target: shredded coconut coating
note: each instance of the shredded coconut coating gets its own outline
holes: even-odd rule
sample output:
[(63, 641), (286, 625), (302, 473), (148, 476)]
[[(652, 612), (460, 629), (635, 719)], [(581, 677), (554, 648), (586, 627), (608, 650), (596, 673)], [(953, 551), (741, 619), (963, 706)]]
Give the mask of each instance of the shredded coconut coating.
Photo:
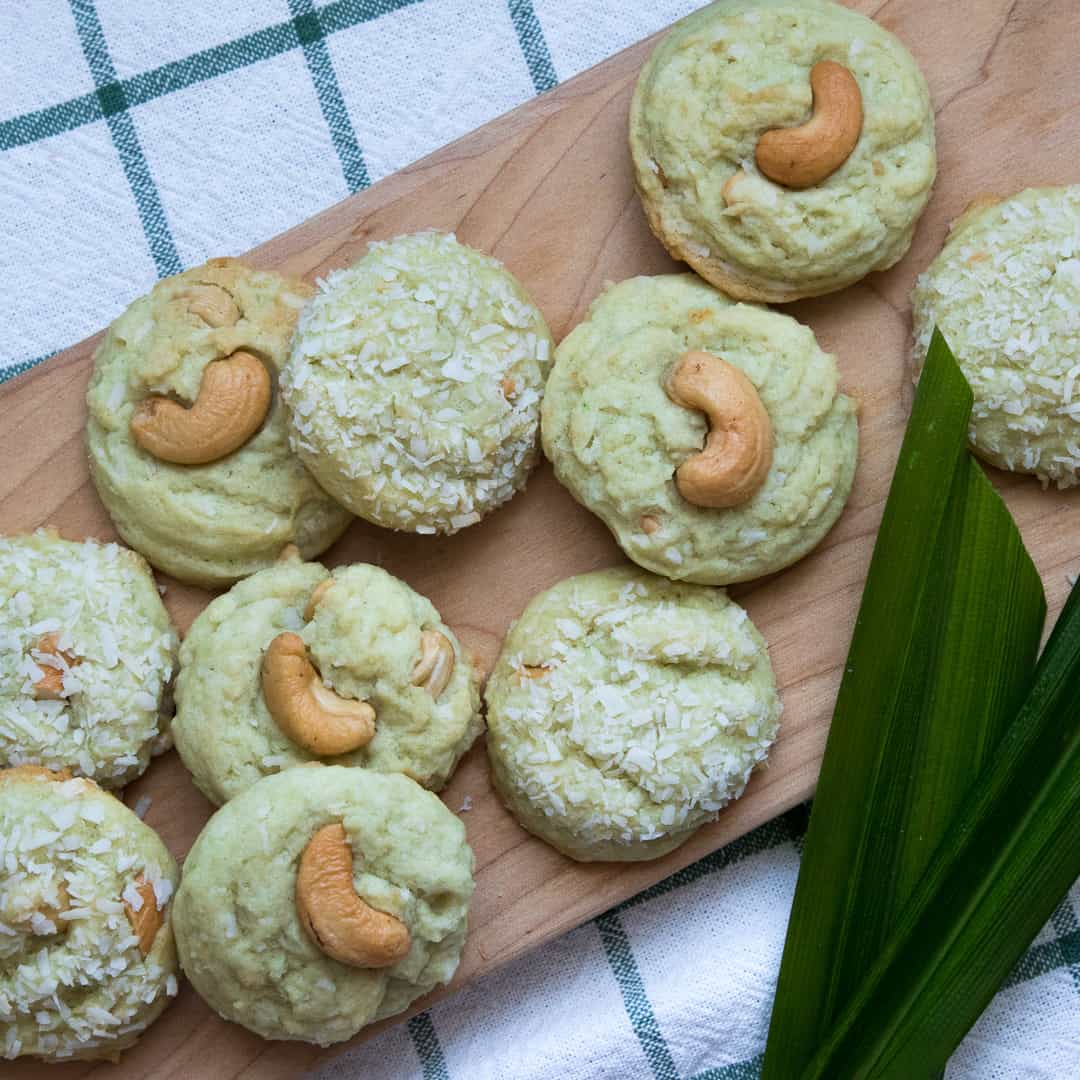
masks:
[(452, 235), (427, 232), (371, 244), (368, 255), (351, 267), (330, 274), (302, 316), (280, 387), (290, 412), (292, 445), (326, 490), (356, 514), (384, 527), (423, 533), (452, 533), (476, 522), (521, 489), (536, 458), (539, 403), (552, 345), (544, 319), (521, 287), (498, 261), (458, 243)]
[[(219, 259), (158, 282), (149, 294), (136, 300), (110, 327), (94, 358), (94, 370), (87, 394), (87, 437), (91, 477), (122, 538), (160, 569), (182, 580), (210, 587), (223, 587), (273, 563), (284, 546), (294, 542), (306, 558), (317, 556), (344, 532), (352, 517), (324, 492), (288, 447), (285, 412), (276, 393), (262, 427), (239, 449), (208, 465), (178, 465), (159, 460), (136, 444), (130, 432), (131, 416), (141, 400), (163, 394), (189, 404), (197, 398), (206, 365), (242, 349), (260, 358), (274, 379), (283, 365), (299, 311), (313, 291), (304, 282), (249, 268), (232, 259)], [(207, 294), (226, 313), (209, 324), (197, 313)]]
[[(171, 700), (168, 693), (176, 663), (177, 639), (149, 568), (140, 556), (113, 543), (63, 541), (54, 531), (40, 530), (33, 535), (0, 538), (0, 765), (39, 764), (55, 769), (67, 767), (108, 787), (120, 787), (144, 772), (152, 754), (167, 747)], [(62, 687), (58, 697), (37, 699), (33, 686), (51, 671), (59, 671)], [(54, 634), (57, 650), (42, 650), (42, 640)]]
[[(181, 669), (176, 688), (177, 714), (173, 727), (177, 748), (199, 789), (218, 806), (239, 794), (264, 776), (317, 760), (387, 772), (402, 772), (438, 791), (482, 729), (476, 673), (465, 651), (429, 601), (378, 567), (362, 564), (338, 568), (331, 576), (320, 564), (285, 562), (250, 577), (213, 601), (194, 621), (180, 649)], [(324, 683), (343, 697), (370, 702), (376, 713), (376, 735), (365, 747), (340, 757), (321, 759), (290, 740), (270, 716), (261, 691), (261, 662), (271, 640), (286, 630), (301, 634)], [(410, 679), (425, 628), (441, 632), (455, 648), (455, 664), (450, 680), (437, 699)], [(302, 616), (315, 588), (332, 577), (333, 583), (321, 598), (309, 623)]]
[[(559, 479), (576, 499), (605, 521), (625, 553), (642, 567), (672, 579), (717, 585), (749, 580), (787, 567), (813, 550), (840, 516), (851, 489), (857, 460), (858, 432), (853, 402), (840, 392), (836, 359), (820, 349), (811, 330), (787, 316), (752, 305), (735, 303), (692, 274), (632, 278), (608, 289), (591, 306), (587, 316), (560, 344), (542, 408), (543, 445)], [(771, 420), (774, 445), (772, 465), (760, 489), (745, 504), (725, 509), (698, 507), (682, 497), (675, 483), (676, 468), (703, 448), (708, 427), (703, 413), (674, 404), (664, 389), (665, 373), (691, 348), (711, 353), (743, 370), (754, 385)]]
[[(636, 183), (652, 229), (674, 256), (687, 262), (705, 278), (740, 298), (781, 302), (833, 291), (897, 262), (907, 250), (936, 176), (933, 110), (926, 82), (910, 54), (892, 34), (862, 15), (825, 0), (726, 0), (710, 5), (679, 23), (661, 42), (642, 71), (631, 106), (630, 139)], [(864, 116), (861, 136), (849, 159), (823, 182), (804, 190), (787, 189), (758, 172), (754, 155), (760, 136), (769, 129), (800, 126), (811, 116), (810, 70), (826, 58), (848, 67), (860, 86)]]
[(969, 436), (977, 453), (999, 468), (1037, 475), (1045, 486), (1052, 482), (1063, 489), (1080, 483), (1080, 186), (1028, 189), (1003, 201), (977, 199), (955, 224), (945, 245), (913, 290), (915, 375), (920, 374), (934, 327), (940, 327), (975, 395)]
[[(0, 1032), (4, 1057), (34, 1056), (52, 1060), (114, 1058), (133, 1044), (177, 992), (177, 962), (168, 904), (179, 879), (176, 864), (156, 834), (115, 798), (85, 779), (60, 780), (17, 769), (0, 772), (0, 1009)], [(135, 889), (139, 878), (153, 886), (154, 901), (164, 920), (144, 958), (122, 901), (126, 898), (136, 909), (146, 902)]]
[[(324, 1046), (350, 1038), (366, 1024), (401, 1011), (419, 996), (451, 978), (460, 958), (473, 886), (473, 858), (462, 823), (440, 800), (405, 777), (339, 767), (309, 766), (263, 779), (214, 814), (190, 851), (175, 906), (176, 935), (183, 970), (203, 998), (223, 1016), (269, 1039), (297, 1039)], [(342, 822), (353, 854), (354, 887), (363, 901), (404, 921), (413, 940), (408, 956), (392, 967), (371, 970), (342, 964), (322, 952), (299, 923), (295, 898), (298, 865), (305, 846), (323, 825)]]
[(632, 568), (618, 568), (567, 579), (534, 599), (511, 631), (486, 689), (489, 731), (487, 742), (496, 789), (523, 826), (568, 856), (581, 860), (637, 860), (666, 855), (743, 791), (754, 768), (764, 761), (777, 733), (781, 708), (765, 642), (743, 610), (718, 589), (673, 584)]

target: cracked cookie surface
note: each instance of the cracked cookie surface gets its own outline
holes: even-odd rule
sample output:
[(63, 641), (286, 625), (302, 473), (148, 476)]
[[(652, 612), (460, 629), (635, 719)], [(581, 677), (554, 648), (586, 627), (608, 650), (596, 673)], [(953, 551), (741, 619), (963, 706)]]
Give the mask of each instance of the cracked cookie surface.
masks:
[(590, 573), (565, 580), (534, 599), (511, 630), (485, 691), (488, 708), (488, 749), (495, 788), (522, 825), (566, 855), (579, 860), (637, 860), (658, 857), (676, 848), (743, 790), (754, 768), (763, 762), (777, 733), (781, 708), (765, 643), (744, 610), (718, 589), (675, 584), (629, 567)]
[(345, 529), (352, 518), (318, 484), (289, 448), (284, 408), (274, 387), (266, 420), (237, 450), (205, 465), (174, 464), (153, 456), (137, 444), (129, 430), (134, 411), (146, 398), (158, 395), (189, 404), (197, 399), (206, 366), (238, 352), (249, 352), (267, 367), (273, 385), (283, 364), (299, 312), (313, 291), (304, 282), (249, 268), (233, 259), (217, 259), (159, 282), (148, 295), (136, 300), (109, 328), (94, 357), (94, 370), (87, 394), (87, 437), (91, 474), (99, 494), (122, 537), (156, 567), (182, 580), (210, 587), (223, 587), (272, 563), (287, 544), (294, 543), (308, 559), (322, 553)]
[[(558, 478), (578, 500), (606, 523), (625, 553), (640, 566), (673, 579), (717, 586), (756, 578), (791, 565), (815, 547), (837, 520), (851, 491), (857, 459), (858, 435), (854, 403), (839, 390), (836, 359), (820, 349), (812, 332), (789, 317), (757, 306), (734, 302), (691, 274), (633, 278), (611, 287), (593, 302), (585, 319), (560, 343), (542, 407), (543, 444)], [(675, 469), (701, 449), (708, 429), (703, 413), (674, 404), (664, 387), (665, 374), (688, 349), (708, 352), (741, 369), (754, 385), (772, 423), (773, 459), (762, 486), (745, 503), (729, 508), (705, 508), (686, 501), (675, 484)]]

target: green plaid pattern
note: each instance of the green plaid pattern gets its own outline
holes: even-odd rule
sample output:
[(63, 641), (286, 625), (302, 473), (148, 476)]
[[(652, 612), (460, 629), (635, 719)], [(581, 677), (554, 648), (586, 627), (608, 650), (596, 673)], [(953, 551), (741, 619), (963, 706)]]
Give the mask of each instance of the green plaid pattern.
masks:
[[(627, 1075), (651, 1076), (657, 1080), (758, 1080), (764, 1055), (760, 1051), (741, 1060), (692, 1072), (680, 1072), (647, 992), (631, 939), (621, 919), (626, 912), (697, 883), (736, 869), (751, 857), (788, 844), (800, 852), (809, 817), (809, 804), (792, 810), (592, 920), (631, 1027), (647, 1064), (647, 1070), (627, 1071)], [(1077, 896), (1063, 900), (1043, 934), (1051, 939), (1033, 944), (1002, 989), (1008, 989), (1058, 970), (1069, 970), (1076, 992), (1077, 1024), (1073, 1026), (1080, 1038), (1080, 927), (1076, 906)], [(424, 1080), (447, 1080), (457, 1074), (449, 1069), (430, 1012), (409, 1020), (408, 1031)], [(490, 1076), (513, 1076), (512, 1067), (502, 1073), (495, 1061)], [(493, 1052), (505, 1062), (513, 1052), (510, 1047)], [(979, 1073), (963, 1073), (967, 1076), (983, 1080)], [(1078, 1042), (1076, 1063), (1080, 1066), (1080, 1046)]]
[[(4, 152), (41, 142), (104, 120), (135, 204), (147, 248), (158, 278), (173, 274), (184, 268), (155, 177), (141, 142), (134, 117), (139, 108), (167, 96), (294, 51), (301, 53), (313, 84), (322, 117), (335, 150), (347, 194), (369, 187), (371, 179), (360, 142), (351, 120), (328, 43), (332, 36), (419, 4), (421, 0), (336, 0), (318, 6), (314, 0), (287, 0), (287, 18), (270, 23), (250, 33), (123, 78), (118, 76), (95, 0), (70, 0), (70, 12), (95, 88), (93, 92), (80, 94), (35, 110), (0, 119), (0, 167)], [(531, 93), (541, 93), (559, 82), (532, 0), (505, 0), (506, 13), (531, 82)], [(58, 342), (56, 347), (38, 356), (0, 354), (0, 383), (26, 371), (71, 342)], [(6, 14), (11, 21), (33, 19), (33, 8), (25, 8), (20, 16)]]

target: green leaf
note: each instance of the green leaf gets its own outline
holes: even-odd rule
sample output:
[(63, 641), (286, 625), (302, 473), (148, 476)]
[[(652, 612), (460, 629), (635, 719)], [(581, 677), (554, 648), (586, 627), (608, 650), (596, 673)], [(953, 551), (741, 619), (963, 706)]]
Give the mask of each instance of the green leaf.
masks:
[(1022, 702), (1030, 682), (1045, 612), (1042, 587), (1010, 514), (966, 449), (972, 394), (940, 334), (934, 334), (877, 539), (832, 722), (816, 794), (785, 947), (763, 1069), (763, 1080), (791, 1080), (806, 1066), (876, 959), (964, 796)]
[(1074, 586), (1039, 663), (1031, 693), (932, 860), (895, 933), (827, 1043), (804, 1074), (806, 1078), (860, 1077), (869, 1080), (915, 1080), (939, 1070), (1080, 874), (1080, 632), (1080, 589)]

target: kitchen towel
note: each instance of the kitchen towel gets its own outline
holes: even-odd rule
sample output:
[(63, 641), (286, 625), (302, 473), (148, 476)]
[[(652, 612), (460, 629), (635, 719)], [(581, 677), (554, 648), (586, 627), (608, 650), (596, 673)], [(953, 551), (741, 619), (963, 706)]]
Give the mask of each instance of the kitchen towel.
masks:
[[(57, 0), (0, 0), (0, 217), (0, 288), (6, 319), (0, 342), (0, 382), (100, 328), (157, 279), (216, 255), (240, 253), (688, 13), (693, 0)], [(805, 823), (805, 810), (798, 808), (567, 935), (320, 1068), (320, 1079), (581, 1080), (750, 1080), (758, 1075)], [(1080, 1075), (1080, 888), (1074, 888), (955, 1055), (948, 1080), (1062, 1080)]]

